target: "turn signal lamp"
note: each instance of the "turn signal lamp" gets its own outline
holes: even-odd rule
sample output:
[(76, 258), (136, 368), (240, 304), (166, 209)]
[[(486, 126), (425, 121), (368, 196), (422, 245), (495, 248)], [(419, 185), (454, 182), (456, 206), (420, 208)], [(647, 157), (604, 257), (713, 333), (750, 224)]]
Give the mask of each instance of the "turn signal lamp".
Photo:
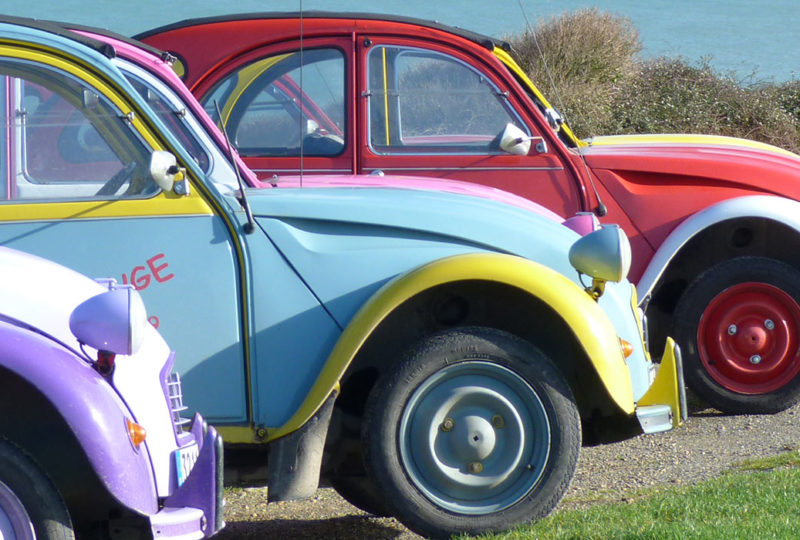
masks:
[(139, 425), (126, 417), (126, 424), (129, 437), (135, 449), (138, 450), (140, 445), (146, 438), (147, 433), (145, 428)]
[(621, 338), (619, 338), (621, 349), (623, 354), (626, 359), (632, 355), (633, 351), (633, 345), (629, 342)]

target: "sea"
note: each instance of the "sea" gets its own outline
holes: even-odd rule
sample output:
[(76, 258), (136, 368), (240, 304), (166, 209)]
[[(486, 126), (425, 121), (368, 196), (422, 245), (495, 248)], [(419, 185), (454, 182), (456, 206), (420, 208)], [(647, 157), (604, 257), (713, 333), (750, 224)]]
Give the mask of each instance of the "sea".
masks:
[(0, 12), (9, 15), (67, 21), (105, 28), (128, 35), (189, 18), (214, 16), (235, 13), (271, 11), (306, 11), (315, 10), (384, 13), (428, 19), (497, 37), (508, 36), (522, 31), (528, 26), (573, 10), (594, 8), (629, 18), (640, 34), (643, 59), (664, 56), (682, 58), (692, 63), (706, 62), (721, 74), (732, 76), (745, 83), (784, 82), (800, 78), (800, 5), (800, 0), (612, 0), (602, 2), (579, 0), (385, 0), (368, 2), (363, 0), (64, 0), (1, 0)]

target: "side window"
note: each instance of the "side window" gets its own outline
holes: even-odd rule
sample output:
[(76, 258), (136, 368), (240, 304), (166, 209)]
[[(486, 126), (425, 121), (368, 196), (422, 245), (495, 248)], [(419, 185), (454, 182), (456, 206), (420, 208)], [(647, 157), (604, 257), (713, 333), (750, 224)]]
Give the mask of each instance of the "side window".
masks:
[(115, 106), (94, 90), (72, 76), (32, 62), (4, 59), (0, 64), (0, 84), (3, 88), (8, 118), (4, 134), (8, 142), (3, 147), (10, 150), (5, 168), (7, 184), (3, 200), (46, 200), (59, 201), (89, 199), (115, 199), (148, 196), (159, 190), (149, 175), (149, 152)]
[(471, 154), (500, 153), (498, 136), (508, 123), (513, 123), (527, 133), (527, 129), (509, 107), (506, 99), (498, 89), (480, 73), (459, 60), (438, 52), (406, 47), (375, 46), (370, 52), (368, 58), (369, 114), (369, 141), (375, 153), (390, 154), (462, 153)]
[[(297, 156), (301, 154), (311, 156), (332, 156), (340, 154), (344, 150), (345, 118), (345, 60), (342, 52), (337, 49), (310, 49), (265, 57), (234, 72), (220, 82), (203, 100), (203, 105), (212, 118), (223, 125), (242, 156)], [(217, 112), (217, 104), (223, 117), (221, 123)]]

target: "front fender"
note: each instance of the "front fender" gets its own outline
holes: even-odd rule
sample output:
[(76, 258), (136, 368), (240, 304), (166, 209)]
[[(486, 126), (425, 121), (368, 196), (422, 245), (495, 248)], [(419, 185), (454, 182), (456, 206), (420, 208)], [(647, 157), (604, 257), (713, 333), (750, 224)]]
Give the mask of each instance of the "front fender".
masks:
[(655, 253), (637, 285), (638, 298), (644, 299), (652, 292), (654, 287), (678, 251), (700, 232), (717, 223), (731, 219), (753, 217), (778, 221), (800, 233), (800, 202), (781, 197), (765, 195), (754, 195), (725, 200), (701, 210), (688, 218), (672, 231)]
[(71, 430), (100, 481), (115, 498), (126, 507), (145, 514), (152, 514), (158, 510), (156, 491), (146, 443), (135, 451), (127, 434), (125, 418), (135, 419), (111, 386), (91, 366), (77, 358), (75, 353), (56, 342), (22, 327), (0, 321), (0, 366), (17, 375), (32, 385), (52, 404)]
[(493, 281), (510, 285), (543, 301), (561, 315), (592, 363), (600, 379), (616, 405), (629, 414), (634, 412), (632, 386), (628, 370), (621, 352), (617, 332), (601, 308), (576, 284), (554, 270), (524, 258), (496, 253), (472, 253), (445, 258), (424, 265), (398, 276), (381, 287), (359, 310), (345, 329), (303, 403), (287, 423), (269, 432), (268, 439), (279, 438), (301, 427), (314, 413), (338, 384), (353, 359), (372, 333), (386, 317), (407, 300), (430, 288), (451, 282), (471, 280)]

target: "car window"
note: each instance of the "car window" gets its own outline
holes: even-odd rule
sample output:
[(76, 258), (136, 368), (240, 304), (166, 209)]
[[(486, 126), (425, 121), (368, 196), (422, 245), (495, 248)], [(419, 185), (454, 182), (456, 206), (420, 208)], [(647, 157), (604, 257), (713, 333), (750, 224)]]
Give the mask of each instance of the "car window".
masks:
[(0, 87), (4, 88), (4, 107), (6, 116), (0, 142), (0, 146), (6, 154), (4, 201), (110, 199), (146, 196), (159, 191), (149, 174), (149, 152), (118, 109), (100, 94), (74, 77), (46, 66), (21, 60), (3, 59), (0, 63)]
[[(290, 52), (263, 58), (232, 73), (222, 80), (202, 100), (203, 106), (212, 118), (224, 126), (242, 156), (297, 156), (301, 154), (311, 156), (332, 156), (340, 154), (344, 150), (345, 88), (345, 62), (343, 53), (339, 49), (326, 48)], [(219, 121), (215, 103), (219, 105), (224, 122)]]
[(435, 51), (406, 47), (374, 46), (368, 55), (369, 141), (375, 153), (457, 153), (474, 154), (499, 153), (499, 134), (509, 122), (528, 132), (510, 108), (504, 95), (487, 79), (468, 65), (450, 56)]

